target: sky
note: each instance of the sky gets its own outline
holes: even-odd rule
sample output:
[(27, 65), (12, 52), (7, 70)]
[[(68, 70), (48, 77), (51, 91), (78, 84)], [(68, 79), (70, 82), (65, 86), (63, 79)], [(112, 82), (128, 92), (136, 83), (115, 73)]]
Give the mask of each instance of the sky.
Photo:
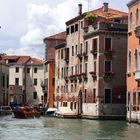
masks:
[[(1, 25), (0, 32), (0, 53), (5, 53), (9, 55), (28, 55), (42, 59), (44, 59), (45, 55), (44, 56), (45, 50), (45, 46), (43, 42), (43, 38), (60, 32), (65, 31), (65, 22), (70, 19), (78, 15), (78, 4), (81, 3), (83, 4), (83, 12), (101, 7), (105, 1), (109, 3), (109, 7), (112, 8), (127, 12), (128, 10), (126, 5), (130, 0), (0, 0), (0, 27)], [(89, 1), (89, 5), (88, 6), (88, 1)]]

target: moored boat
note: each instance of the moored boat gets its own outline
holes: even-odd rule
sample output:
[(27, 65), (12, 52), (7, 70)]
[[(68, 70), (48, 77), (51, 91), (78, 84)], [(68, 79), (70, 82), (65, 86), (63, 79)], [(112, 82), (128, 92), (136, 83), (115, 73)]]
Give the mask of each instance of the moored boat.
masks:
[(10, 106), (0, 106), (0, 115), (11, 115), (12, 114), (12, 110)]
[(13, 111), (15, 118), (20, 118), (24, 119), (33, 118), (39, 118), (40, 117), (40, 113), (35, 109), (32, 107), (15, 107), (13, 110)]
[(46, 112), (45, 111), (45, 116), (54, 116), (54, 115), (57, 110), (56, 108), (48, 108)]

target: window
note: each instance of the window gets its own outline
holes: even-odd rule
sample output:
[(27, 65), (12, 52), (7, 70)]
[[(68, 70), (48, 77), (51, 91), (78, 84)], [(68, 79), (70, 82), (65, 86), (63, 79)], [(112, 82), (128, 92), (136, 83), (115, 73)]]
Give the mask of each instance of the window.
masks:
[(84, 92), (85, 93), (84, 96), (85, 94), (84, 98), (84, 102), (87, 103), (87, 89), (85, 89)]
[(75, 32), (78, 31), (78, 24), (75, 24)]
[(81, 30), (83, 27), (83, 21), (81, 21)]
[(82, 49), (82, 44), (81, 42), (80, 50), (80, 54), (82, 54), (83, 50)]
[(77, 84), (75, 82), (75, 93), (77, 90)]
[(16, 73), (19, 73), (19, 67), (16, 67)]
[(38, 79), (34, 78), (34, 83), (35, 87), (37, 84), (37, 80)]
[(82, 62), (80, 65), (80, 75), (82, 72)]
[(77, 56), (77, 44), (75, 47), (75, 53)]
[(130, 14), (129, 21), (129, 26), (131, 32), (132, 29), (132, 11)]
[(66, 86), (66, 93), (68, 93), (68, 83)]
[(63, 59), (63, 48), (61, 51), (61, 59)]
[(72, 46), (72, 56), (74, 56), (74, 46)]
[(127, 104), (129, 107), (130, 99), (130, 92), (127, 92)]
[(74, 102), (74, 108), (76, 111), (76, 102)]
[(19, 78), (15, 78), (15, 85), (19, 85)]
[(133, 106), (137, 105), (136, 104), (136, 92), (133, 92)]
[(52, 84), (54, 87), (55, 83), (55, 78), (53, 78), (52, 80)]
[(63, 107), (67, 107), (67, 102), (63, 102)]
[(87, 63), (85, 63), (85, 72), (87, 75)]
[(111, 97), (112, 99), (111, 95), (112, 97), (111, 93), (112, 95), (112, 90), (110, 89), (105, 89), (105, 98), (104, 96), (105, 100), (105, 104), (113, 102), (110, 100), (112, 100)]
[(111, 61), (105, 61), (105, 72), (111, 72), (112, 70), (111, 65)]
[(92, 48), (96, 53), (97, 51), (97, 39), (93, 39), (92, 44)]
[(139, 9), (137, 9), (136, 12), (136, 28), (138, 25), (139, 13)]
[(63, 73), (64, 71), (62, 67), (61, 74), (61, 78), (63, 78)]
[(27, 73), (30, 73), (30, 68), (27, 68)]
[(59, 77), (60, 74), (60, 68), (58, 68), (58, 79), (60, 76)]
[(93, 71), (96, 72), (97, 71), (96, 68), (96, 61), (94, 61), (94, 66)]
[(111, 38), (105, 38), (105, 51), (111, 51), (112, 50), (111, 45)]
[(25, 85), (25, 78), (23, 78), (23, 85)]
[(77, 64), (75, 67), (75, 76), (77, 73)]
[(44, 99), (43, 94), (41, 97), (42, 102)]
[(74, 26), (71, 26), (71, 33), (74, 33)]
[(93, 103), (96, 103), (96, 89), (94, 87), (93, 92)]
[(74, 69), (72, 65), (71, 70), (71, 75), (74, 75), (73, 71), (74, 73), (73, 69)]
[(131, 52), (129, 50), (128, 59), (128, 72), (132, 71), (131, 70)]
[(48, 78), (44, 80), (45, 86), (46, 84), (46, 89), (48, 89)]
[(73, 84), (71, 84), (71, 92), (73, 92)]
[(66, 29), (67, 35), (69, 35), (70, 34), (69, 29), (69, 28)]
[(134, 53), (135, 57), (135, 71), (139, 70), (138, 69), (138, 52), (139, 51), (135, 50), (135, 55)]
[(138, 104), (140, 107), (140, 92), (138, 92)]
[(60, 49), (58, 52), (58, 59), (60, 59)]
[(71, 102), (70, 105), (71, 110), (73, 110), (73, 102)]
[(87, 55), (88, 53), (88, 41), (86, 41), (85, 52)]
[(9, 76), (7, 74), (7, 89), (9, 86)]
[(34, 73), (37, 73), (37, 68), (34, 68)]
[(2, 85), (4, 89), (5, 86), (5, 75), (2, 75)]
[(37, 92), (33, 92), (33, 99), (37, 99)]

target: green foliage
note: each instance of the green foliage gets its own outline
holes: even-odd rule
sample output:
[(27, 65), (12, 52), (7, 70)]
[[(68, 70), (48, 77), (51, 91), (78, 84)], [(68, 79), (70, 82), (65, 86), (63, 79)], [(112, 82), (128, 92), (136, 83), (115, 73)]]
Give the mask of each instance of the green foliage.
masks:
[(94, 23), (95, 19), (96, 21), (97, 15), (90, 13), (86, 13), (85, 18), (85, 20), (87, 20), (90, 26), (92, 23)]

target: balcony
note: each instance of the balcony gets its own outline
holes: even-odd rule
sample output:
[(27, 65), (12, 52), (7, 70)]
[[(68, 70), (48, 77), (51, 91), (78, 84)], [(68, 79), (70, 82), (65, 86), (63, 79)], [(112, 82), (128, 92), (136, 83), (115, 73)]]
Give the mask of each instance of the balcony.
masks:
[(113, 79), (114, 77), (114, 73), (112, 72), (104, 72), (104, 73), (103, 77), (105, 81), (109, 81)]
[(112, 22), (108, 23), (104, 22), (98, 22), (98, 23), (94, 25), (90, 25), (90, 26), (84, 28), (84, 37), (88, 36), (92, 36), (93, 34), (97, 34), (99, 32), (103, 30), (104, 31), (112, 31), (117, 32), (115, 31), (119, 32), (117, 31), (121, 32), (125, 32), (126, 35), (128, 28), (127, 26), (129, 25), (125, 24)]
[(80, 59), (82, 59), (83, 54), (81, 52), (77, 54), (77, 57)]
[(94, 81), (95, 80), (97, 79), (97, 75), (96, 72), (92, 71), (88, 73), (92, 74), (91, 75)]
[(70, 75), (69, 77), (70, 81), (75, 81), (76, 83), (77, 80), (76, 75)]
[(68, 76), (64, 76), (65, 81), (68, 82)]
[(135, 30), (136, 37), (140, 38), (140, 26), (137, 26)]
[(97, 55), (97, 50), (93, 49), (90, 51), (93, 55)]
[(136, 81), (140, 81), (140, 70), (136, 70), (138, 71), (135, 71), (135, 75), (134, 76)]
[(82, 83), (82, 79), (81, 74), (77, 74), (76, 76), (80, 83), (81, 81)]

